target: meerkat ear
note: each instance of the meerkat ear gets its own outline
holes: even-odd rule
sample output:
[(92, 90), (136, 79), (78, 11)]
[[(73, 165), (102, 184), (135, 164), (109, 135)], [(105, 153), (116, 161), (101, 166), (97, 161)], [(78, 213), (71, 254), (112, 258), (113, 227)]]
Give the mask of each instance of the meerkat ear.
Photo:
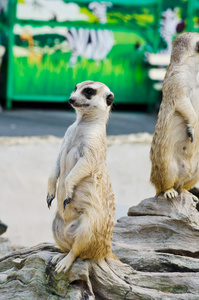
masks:
[(109, 93), (106, 98), (107, 105), (110, 106), (112, 103), (114, 99), (114, 94), (113, 93)]
[(199, 52), (199, 40), (196, 44), (196, 45), (195, 49), (198, 54)]

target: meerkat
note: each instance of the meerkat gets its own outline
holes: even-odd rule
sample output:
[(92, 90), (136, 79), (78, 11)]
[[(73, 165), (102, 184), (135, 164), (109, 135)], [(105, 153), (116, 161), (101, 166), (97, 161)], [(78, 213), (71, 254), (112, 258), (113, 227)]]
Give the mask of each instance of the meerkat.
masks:
[[(181, 34), (173, 40), (170, 64), (167, 69), (163, 85), (163, 97), (159, 112), (154, 134), (151, 147), (150, 156), (152, 164), (151, 175), (150, 179), (156, 190), (156, 196), (163, 192), (165, 197), (172, 199), (182, 192), (187, 193), (199, 181), (199, 123), (198, 119), (199, 115), (199, 33), (186, 32)], [(198, 198), (191, 194), (194, 201), (198, 201)]]
[(97, 261), (107, 258), (117, 258), (112, 251), (112, 236), (114, 224), (115, 210), (115, 203), (114, 196), (108, 172), (106, 158), (107, 147), (106, 140), (106, 125), (109, 115), (111, 105), (114, 99), (114, 95), (107, 86), (99, 82), (87, 81), (78, 84), (72, 93), (69, 102), (76, 111), (77, 115), (76, 121), (67, 129), (56, 164), (48, 180), (48, 187), (47, 202), (49, 209), (56, 194), (56, 187), (58, 178), (59, 178), (57, 190), (57, 211), (54, 219), (52, 228), (55, 241), (64, 254), (58, 254), (52, 259), (51, 263), (56, 264), (55, 273), (68, 271), (76, 258), (89, 259)]

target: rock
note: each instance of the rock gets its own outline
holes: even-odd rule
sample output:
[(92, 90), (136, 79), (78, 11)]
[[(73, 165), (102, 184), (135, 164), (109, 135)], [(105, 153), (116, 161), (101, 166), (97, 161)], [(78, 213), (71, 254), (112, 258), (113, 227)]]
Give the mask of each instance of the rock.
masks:
[(49, 262), (56, 253), (58, 249), (52, 244), (41, 244), (34, 247), (14, 252), (0, 259), (0, 296), (1, 300), (14, 299), (41, 299), (69, 299), (78, 300), (82, 299), (115, 300), (127, 299), (131, 300), (136, 299), (162, 299), (198, 299), (199, 291), (199, 274), (194, 272), (190, 273), (160, 273), (140, 272), (134, 270), (130, 266), (111, 259), (97, 263), (86, 260), (77, 259), (68, 273), (55, 275), (54, 268), (49, 265)]
[(7, 225), (5, 224), (0, 220), (0, 235), (2, 235), (7, 229)]
[(186, 223), (190, 223), (192, 227), (195, 225), (199, 227), (199, 215), (194, 202), (191, 196), (187, 194), (181, 193), (178, 197), (172, 200), (166, 199), (163, 195), (143, 200), (136, 206), (130, 208), (128, 212), (128, 216), (145, 216), (149, 215), (156, 216), (163, 216), (182, 221)]
[(186, 194), (181, 194), (175, 199), (171, 200), (167, 200), (162, 196), (151, 198), (144, 200), (136, 206), (130, 208), (127, 217), (121, 217), (115, 226), (113, 238), (113, 245), (114, 253), (124, 262), (129, 264), (138, 271), (161, 272), (167, 271), (176, 272), (176, 271), (183, 272), (198, 272), (199, 266), (199, 214), (191, 197)]
[(141, 299), (145, 300), (174, 299), (199, 299), (199, 225), (198, 212), (190, 196), (183, 194), (171, 201), (162, 197), (146, 199), (136, 206), (129, 209), (128, 216), (119, 219), (115, 226), (113, 238), (113, 251), (120, 258), (122, 262), (111, 259), (104, 260), (98, 263), (87, 260), (77, 259), (67, 274), (55, 274), (50, 262), (53, 256), (60, 251), (54, 244), (41, 244), (34, 247), (13, 252), (0, 259), (0, 300), (17, 299), (42, 299), (103, 300), (119, 300), (123, 299), (132, 300)]

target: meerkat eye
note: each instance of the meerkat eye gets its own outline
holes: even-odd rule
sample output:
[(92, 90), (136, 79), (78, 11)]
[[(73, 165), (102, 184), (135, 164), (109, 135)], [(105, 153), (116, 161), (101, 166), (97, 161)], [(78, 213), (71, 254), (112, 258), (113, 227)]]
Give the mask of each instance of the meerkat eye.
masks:
[(198, 54), (199, 52), (199, 40), (196, 44), (196, 48), (195, 49)]
[(90, 100), (92, 97), (92, 96), (96, 95), (97, 91), (95, 89), (89, 88), (84, 88), (82, 92), (83, 95), (87, 97), (86, 98)]
[(90, 95), (96, 94), (96, 90), (95, 90), (91, 88), (85, 88), (83, 91), (83, 93)]

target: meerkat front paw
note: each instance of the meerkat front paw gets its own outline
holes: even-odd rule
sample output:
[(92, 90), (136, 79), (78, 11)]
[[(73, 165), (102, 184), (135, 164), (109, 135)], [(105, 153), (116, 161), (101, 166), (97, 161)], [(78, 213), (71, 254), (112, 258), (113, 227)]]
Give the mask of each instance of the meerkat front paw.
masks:
[(64, 201), (63, 200), (63, 205), (65, 211), (65, 209), (66, 205), (70, 203), (72, 199), (74, 190), (74, 187), (70, 186), (66, 180), (65, 184), (66, 192), (66, 197)]
[(188, 126), (190, 125), (187, 125), (187, 126), (187, 133), (191, 141), (192, 142), (193, 142), (194, 136), (194, 129)]
[(47, 196), (46, 200), (47, 202), (48, 208), (50, 209), (52, 202), (55, 197), (55, 195), (51, 194), (48, 193)]
[(70, 203), (72, 199), (72, 198), (69, 197), (67, 198), (63, 201), (63, 206), (65, 211), (65, 209), (66, 205)]
[(48, 180), (48, 186), (47, 199), (46, 197), (48, 208), (50, 208), (53, 200), (55, 198), (56, 192), (56, 177), (54, 177), (50, 176)]
[(69, 194), (68, 192), (66, 198), (63, 202), (63, 207), (65, 211), (65, 209), (66, 205), (70, 203), (72, 199), (73, 193), (73, 192)]

